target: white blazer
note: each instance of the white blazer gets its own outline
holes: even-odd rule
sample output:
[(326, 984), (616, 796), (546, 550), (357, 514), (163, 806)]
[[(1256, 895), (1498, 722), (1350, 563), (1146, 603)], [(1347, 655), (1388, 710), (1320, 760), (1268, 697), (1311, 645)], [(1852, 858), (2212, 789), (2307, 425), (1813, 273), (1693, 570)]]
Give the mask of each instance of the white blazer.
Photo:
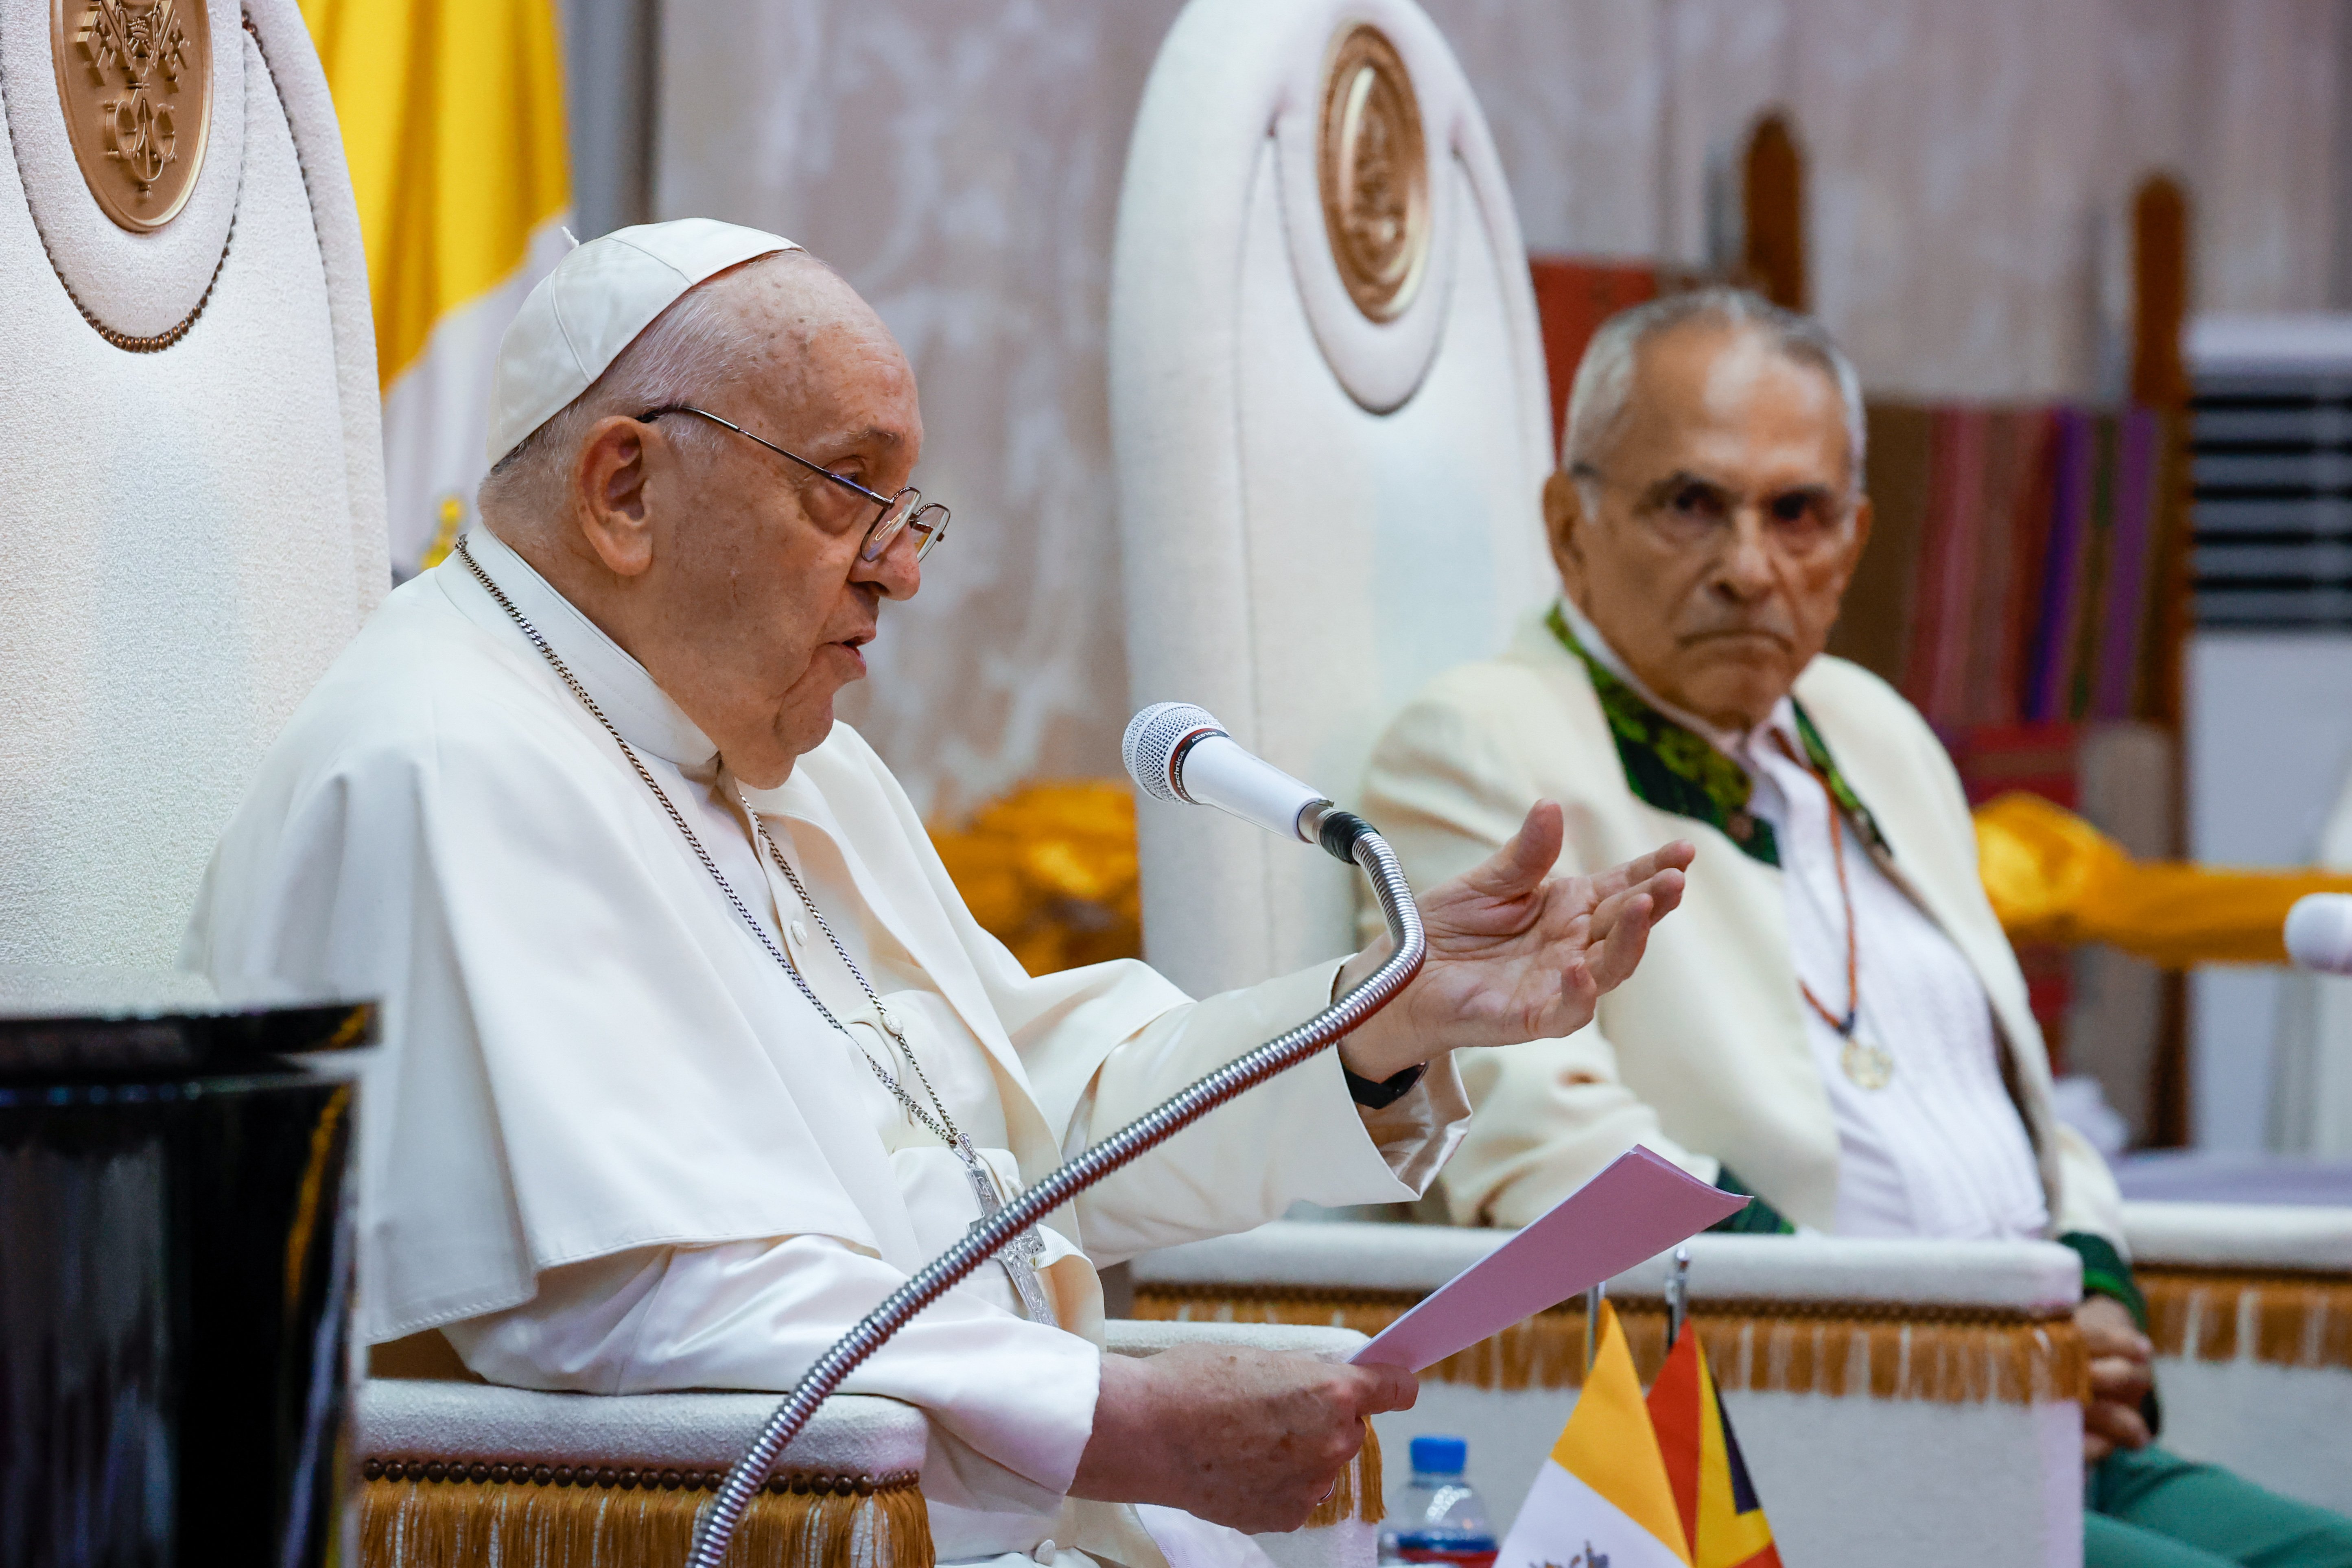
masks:
[[(1562, 868), (1589, 871), (1617, 864), (1679, 837), (1698, 844), (1681, 909), (1659, 926), (1634, 976), (1601, 1000), (1594, 1024), (1569, 1037), (1498, 1051), (1462, 1052), (1462, 1072), (1477, 1110), (1470, 1133), (1443, 1175), (1456, 1222), (1516, 1226), (1535, 1218), (1633, 1143), (1643, 1143), (1711, 1181), (1724, 1166), (1795, 1224), (1834, 1229), (1840, 1149), (1831, 1106), (1808, 1043), (1787, 930), (1780, 870), (1742, 853), (1716, 827), (1645, 805), (1632, 791), (1591, 678), (1538, 616), (1528, 617), (1502, 658), (1456, 668), (1428, 685), (1391, 723), (1368, 764), (1363, 812), (1391, 839), (1417, 888), (1459, 874), (1505, 843), (1539, 797), (1561, 801), (1568, 823)], [(2122, 1248), (2119, 1194), (2098, 1154), (2053, 1113), (2049, 1064), (2019, 967), (1979, 880), (1973, 826), (1958, 777), (1940, 743), (1919, 715), (1885, 682), (1853, 664), (1823, 655), (1803, 671), (1794, 693), (1884, 835), (1903, 880), (1971, 964), (1990, 998), (2009, 1084), (2035, 1149), (2053, 1235), (2087, 1231)]]

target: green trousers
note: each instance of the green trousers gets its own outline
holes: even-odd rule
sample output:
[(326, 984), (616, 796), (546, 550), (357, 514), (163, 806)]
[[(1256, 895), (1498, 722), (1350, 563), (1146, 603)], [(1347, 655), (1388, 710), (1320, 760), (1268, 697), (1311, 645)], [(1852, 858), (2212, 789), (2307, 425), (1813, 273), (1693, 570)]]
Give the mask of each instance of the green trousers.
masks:
[(2154, 1447), (2116, 1453), (2093, 1470), (2086, 1501), (2084, 1568), (2352, 1568), (2352, 1519), (2265, 1490), (2220, 1468), (2189, 1462)]

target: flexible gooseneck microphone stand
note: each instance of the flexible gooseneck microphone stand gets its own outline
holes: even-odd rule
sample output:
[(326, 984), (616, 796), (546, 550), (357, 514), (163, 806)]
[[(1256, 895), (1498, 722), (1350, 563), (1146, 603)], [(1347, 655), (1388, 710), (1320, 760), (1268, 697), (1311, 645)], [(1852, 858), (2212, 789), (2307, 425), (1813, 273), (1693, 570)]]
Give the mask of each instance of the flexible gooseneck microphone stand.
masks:
[(1370, 881), (1391, 938), (1392, 952), (1368, 979), (1303, 1024), (1196, 1081), (1167, 1101), (1062, 1164), (991, 1215), (973, 1224), (963, 1239), (908, 1279), (819, 1358), (776, 1410), (741, 1459), (730, 1470), (697, 1533), (689, 1568), (719, 1568), (744, 1512), (786, 1447), (800, 1433), (825, 1398), (910, 1320), (1035, 1222), (1223, 1103), (1334, 1044), (1384, 1007), (1419, 971), (1426, 951), (1420, 915), (1393, 851), (1362, 820), (1323, 802), (1307, 808), (1300, 827), (1337, 858), (1359, 867)]

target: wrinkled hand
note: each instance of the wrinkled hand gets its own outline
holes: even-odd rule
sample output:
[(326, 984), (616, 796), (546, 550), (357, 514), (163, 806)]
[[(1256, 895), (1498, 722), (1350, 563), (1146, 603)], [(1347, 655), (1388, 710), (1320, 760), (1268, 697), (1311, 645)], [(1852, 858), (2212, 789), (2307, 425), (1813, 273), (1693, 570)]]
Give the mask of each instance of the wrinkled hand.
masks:
[[(1565, 1036), (1591, 1022), (1598, 998), (1631, 975), (1643, 954), (1651, 927), (1678, 905), (1695, 847), (1681, 840), (1596, 876), (1549, 877), (1562, 846), (1565, 816), (1557, 802), (1539, 801), (1512, 840), (1479, 867), (1419, 896), (1428, 954), (1420, 973), (1396, 999), (1340, 1045), (1342, 1059), (1359, 1076), (1379, 1081), (1458, 1047), (1506, 1045)], [(1342, 991), (1370, 974), (1389, 949), (1385, 936), (1342, 970)]]
[(2086, 1465), (2097, 1464), (2117, 1449), (2138, 1449), (2153, 1439), (2139, 1407), (2152, 1386), (2152, 1344), (2137, 1329), (2126, 1307), (2109, 1296), (2095, 1295), (2084, 1300), (2073, 1314), (2090, 1359), (2091, 1398), (2084, 1411), (2084, 1453)]
[(1418, 1380), (1400, 1368), (1324, 1363), (1308, 1357), (1236, 1347), (1183, 1345), (1148, 1358), (1104, 1354), (1094, 1429), (1071, 1486), (1071, 1495), (1103, 1500), (1162, 1504), (1250, 1533), (1299, 1529), (1362, 1445), (1366, 1417), (1412, 1406)]

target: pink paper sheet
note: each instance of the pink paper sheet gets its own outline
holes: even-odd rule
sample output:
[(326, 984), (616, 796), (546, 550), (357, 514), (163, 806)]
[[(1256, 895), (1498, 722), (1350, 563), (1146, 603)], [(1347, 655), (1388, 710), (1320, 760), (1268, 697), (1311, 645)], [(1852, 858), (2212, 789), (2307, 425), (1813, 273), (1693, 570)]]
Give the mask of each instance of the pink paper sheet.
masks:
[(1749, 1200), (1702, 1183), (1646, 1149), (1636, 1146), (1555, 1207), (1418, 1304), (1351, 1357), (1351, 1362), (1421, 1370), (1538, 1311), (1547, 1310), (1689, 1237), (1738, 1210)]

